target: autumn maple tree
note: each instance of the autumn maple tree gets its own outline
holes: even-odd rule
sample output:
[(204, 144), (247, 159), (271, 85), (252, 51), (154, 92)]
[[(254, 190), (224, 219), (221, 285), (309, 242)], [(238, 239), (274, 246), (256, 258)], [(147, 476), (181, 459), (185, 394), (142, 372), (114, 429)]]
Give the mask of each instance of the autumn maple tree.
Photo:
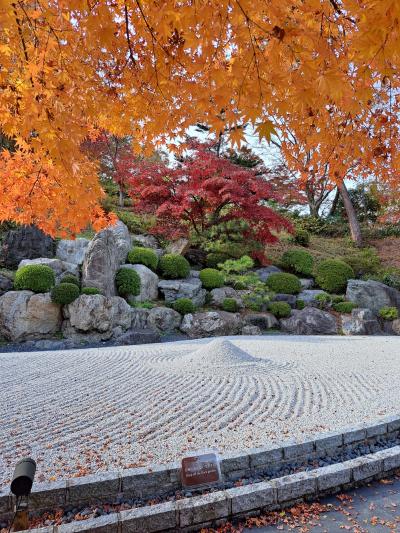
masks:
[[(106, 129), (112, 136), (131, 136), (135, 152), (153, 151), (152, 143), (167, 143), (172, 147), (175, 137), (197, 122), (207, 123), (216, 136), (228, 127), (231, 142), (237, 146), (244, 138), (244, 125), (248, 124), (263, 138), (269, 139), (280, 123), (293, 113), (296, 117), (295, 132), (301, 132), (305, 120), (313, 117), (321, 127), (327, 107), (346, 118), (344, 129), (349, 129), (365, 111), (374, 111), (377, 93), (387, 116), (388, 123), (374, 122), (375, 133), (391, 124), (390, 133), (380, 147), (392, 169), (399, 169), (399, 152), (388, 151), (391, 140), (398, 136), (399, 45), (400, 3), (395, 0), (234, 0), (165, 0), (161, 4), (154, 0), (84, 0), (2, 0), (0, 7), (0, 131), (15, 143), (15, 150), (2, 150), (0, 161), (0, 220), (10, 219), (22, 223), (35, 223), (49, 233), (74, 234), (89, 222), (98, 227), (108, 222), (98, 204), (102, 194), (95, 163), (80, 149), (84, 140)], [(326, 126), (318, 128), (318, 135), (323, 144), (328, 131)]]

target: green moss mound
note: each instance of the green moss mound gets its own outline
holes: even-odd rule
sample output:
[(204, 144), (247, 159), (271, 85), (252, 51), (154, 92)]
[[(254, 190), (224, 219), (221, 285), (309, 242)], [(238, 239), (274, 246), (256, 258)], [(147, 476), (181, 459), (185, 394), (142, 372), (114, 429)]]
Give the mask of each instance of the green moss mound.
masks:
[(16, 272), (14, 282), (14, 288), (17, 290), (30, 290), (36, 293), (41, 293), (48, 292), (55, 286), (55, 278), (54, 271), (49, 267), (45, 265), (27, 265), (22, 267)]
[(268, 307), (268, 310), (277, 318), (286, 318), (290, 316), (291, 312), (291, 308), (289, 304), (285, 302), (271, 302)]
[(342, 302), (338, 302), (333, 305), (333, 309), (338, 312), (344, 314), (348, 314), (352, 312), (352, 310), (358, 307), (358, 305), (352, 302), (346, 301)]
[(343, 261), (335, 259), (327, 259), (317, 264), (315, 271), (315, 278), (318, 285), (324, 290), (331, 293), (338, 293), (343, 292), (346, 288), (348, 280), (354, 277), (354, 272), (350, 265), (349, 265)]
[(218, 269), (207, 268), (200, 271), (200, 275), (199, 276), (202, 283), (203, 287), (210, 290), (216, 288), (223, 287), (225, 280), (224, 276)]
[(61, 305), (67, 305), (71, 303), (75, 300), (80, 296), (80, 291), (78, 286), (74, 283), (61, 283), (54, 287), (51, 292), (51, 300), (55, 303)]
[(219, 264), (223, 263), (230, 258), (230, 256), (221, 252), (212, 252), (207, 255), (206, 262), (207, 267), (212, 268), (217, 268)]
[(163, 277), (167, 279), (174, 279), (185, 278), (189, 275), (190, 269), (190, 265), (188, 261), (182, 256), (177, 254), (166, 254), (162, 256), (159, 262), (159, 270)]
[(123, 297), (130, 295), (137, 296), (140, 292), (140, 288), (141, 284), (139, 276), (135, 270), (128, 268), (120, 268), (117, 273), (115, 278), (118, 294)]
[(90, 295), (94, 295), (101, 294), (99, 289), (98, 289), (94, 287), (85, 287), (81, 289), (81, 294)]
[(384, 306), (386, 307), (382, 307), (379, 311), (379, 315), (382, 319), (387, 320), (395, 320), (397, 319), (399, 315), (398, 310), (396, 307), (392, 307)]
[(154, 250), (150, 248), (140, 247), (134, 247), (128, 254), (128, 258), (127, 259), (129, 263), (134, 264), (142, 264), (154, 271), (157, 269), (158, 263), (158, 257)]
[(80, 283), (79, 279), (75, 276), (71, 274), (67, 274), (61, 278), (60, 283), (68, 283), (73, 284), (79, 287), (80, 287)]
[(175, 301), (173, 305), (174, 310), (178, 312), (183, 315), (187, 314), (192, 313), (195, 311), (195, 306), (190, 298), (180, 298)]
[(303, 250), (289, 250), (282, 255), (281, 262), (283, 267), (294, 272), (308, 276), (312, 274), (313, 266), (313, 257), (307, 251)]
[(293, 294), (298, 294), (301, 290), (301, 285), (299, 280), (294, 274), (286, 273), (273, 273), (267, 279), (266, 283), (270, 289), (276, 293)]
[(238, 305), (235, 299), (233, 298), (225, 298), (223, 301), (222, 306), (223, 310), (227, 312), (231, 312), (233, 313), (237, 312), (238, 309)]

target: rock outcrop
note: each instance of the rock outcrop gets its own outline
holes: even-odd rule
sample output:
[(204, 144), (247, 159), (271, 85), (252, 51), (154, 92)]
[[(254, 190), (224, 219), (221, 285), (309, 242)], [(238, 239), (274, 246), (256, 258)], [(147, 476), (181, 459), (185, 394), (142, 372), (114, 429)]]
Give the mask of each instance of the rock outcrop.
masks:
[(210, 337), (214, 336), (235, 335), (240, 333), (244, 324), (239, 314), (220, 311), (212, 311), (208, 312), (201, 312), (192, 314), (188, 314), (184, 316), (180, 329), (191, 338)]
[(190, 298), (196, 306), (200, 306), (204, 305), (205, 301), (206, 290), (202, 288), (202, 284), (199, 278), (192, 277), (190, 278), (175, 280), (161, 280), (158, 285), (159, 290), (163, 295), (166, 302), (173, 302), (181, 298)]
[(90, 243), (90, 240), (85, 238), (78, 238), (74, 240), (60, 240), (57, 244), (56, 253), (56, 257), (61, 260), (68, 263), (73, 263), (78, 265), (82, 265), (84, 260), (87, 249)]
[(342, 330), (345, 335), (377, 335), (382, 334), (381, 326), (373, 312), (369, 309), (355, 308), (357, 309), (353, 309), (350, 317), (345, 315), (342, 316)]
[(33, 259), (43, 257), (49, 258), (54, 257), (55, 246), (53, 239), (34, 226), (24, 226), (17, 229), (11, 230), (5, 235), (1, 248), (0, 259), (2, 263), (5, 267), (13, 269), (17, 267), (23, 259)]
[(329, 313), (313, 307), (307, 307), (302, 310), (296, 310), (292, 311), (292, 315), (289, 318), (280, 320), (281, 326), (283, 331), (293, 334), (302, 335), (333, 335), (338, 333), (338, 329), (335, 317)]
[(79, 278), (80, 274), (78, 265), (73, 263), (68, 263), (56, 258), (51, 259), (47, 258), (37, 258), (39, 259), (27, 260), (20, 261), (19, 268), (29, 265), (44, 265), (50, 267), (54, 271), (56, 282), (59, 282), (64, 275), (71, 274)]
[(356, 279), (352, 279), (348, 281), (346, 296), (348, 300), (357, 304), (361, 308), (367, 308), (377, 314), (381, 308), (386, 306), (395, 307), (400, 311), (400, 292), (397, 290), (377, 281), (370, 280), (366, 281)]

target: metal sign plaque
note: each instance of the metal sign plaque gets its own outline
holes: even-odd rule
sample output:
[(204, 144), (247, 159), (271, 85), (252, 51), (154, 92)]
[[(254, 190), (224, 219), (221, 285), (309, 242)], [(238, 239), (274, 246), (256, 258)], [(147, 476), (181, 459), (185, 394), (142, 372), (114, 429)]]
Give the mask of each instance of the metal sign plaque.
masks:
[(221, 478), (220, 463), (218, 455), (216, 453), (210, 452), (211, 453), (206, 453), (183, 458), (182, 461), (182, 468), (181, 473), (183, 486), (188, 487), (196, 487), (220, 482)]

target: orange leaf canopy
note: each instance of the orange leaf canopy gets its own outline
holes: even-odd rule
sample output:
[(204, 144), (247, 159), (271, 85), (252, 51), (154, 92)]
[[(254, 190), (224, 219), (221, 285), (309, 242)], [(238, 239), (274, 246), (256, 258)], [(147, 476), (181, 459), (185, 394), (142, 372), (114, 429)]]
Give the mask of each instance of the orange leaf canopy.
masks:
[[(132, 135), (134, 151), (146, 150), (155, 142), (166, 142), (198, 121), (208, 124), (216, 134), (228, 125), (235, 145), (240, 143), (244, 124), (251, 124), (262, 138), (273, 135), (276, 116), (284, 124), (289, 116), (293, 127), (301, 132), (305, 118), (313, 117), (318, 124), (318, 142), (325, 143), (324, 117), (328, 106), (350, 123), (369, 109), (373, 114), (377, 90), (383, 107), (397, 118), (400, 56), (400, 2), (393, 0), (184, 0), (24, 0), (17, 1), (1, 0), (0, 8), (0, 131), (17, 142), (14, 153), (3, 151), (0, 161), (0, 221), (8, 219), (23, 223), (35, 223), (51, 234), (74, 234), (90, 222), (99, 227), (109, 221), (98, 206), (102, 193), (96, 174), (96, 166), (80, 151), (81, 142), (98, 129), (105, 129), (116, 135)], [(397, 125), (391, 117), (390, 139), (398, 136)]]

